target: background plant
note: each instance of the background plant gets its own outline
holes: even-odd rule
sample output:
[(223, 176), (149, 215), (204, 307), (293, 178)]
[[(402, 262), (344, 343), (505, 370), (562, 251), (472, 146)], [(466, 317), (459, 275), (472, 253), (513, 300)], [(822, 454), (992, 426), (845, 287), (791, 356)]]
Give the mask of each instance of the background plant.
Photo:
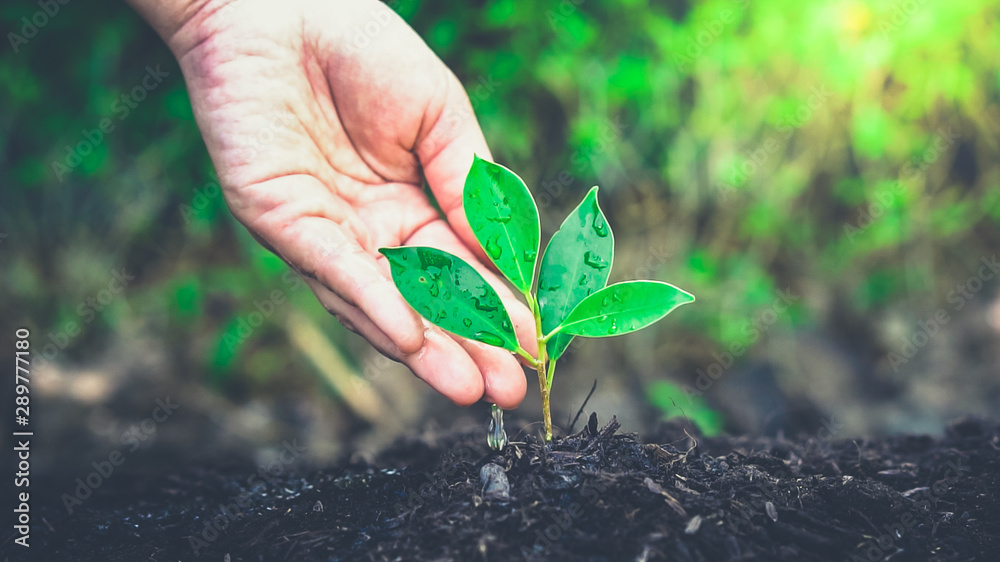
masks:
[[(616, 228), (615, 275), (669, 279), (699, 296), (701, 305), (633, 336), (570, 346), (560, 359), (564, 404), (580, 404), (595, 377), (602, 381), (590, 408), (613, 411), (636, 430), (678, 404), (692, 410), (684, 391), (737, 345), (745, 349), (700, 398), (736, 431), (776, 430), (838, 411), (846, 433), (931, 430), (958, 413), (995, 413), (998, 401), (997, 334), (988, 318), (998, 285), (989, 280), (962, 311), (953, 311), (947, 295), (1000, 246), (1000, 130), (998, 5), (991, 1), (901, 2), (896, 0), (736, 1), (433, 2), (400, 0), (389, 5), (406, 18), (465, 84), (495, 159), (511, 165), (534, 187), (545, 224), (557, 224), (593, 184), (602, 185), (602, 209)], [(46, 336), (81, 318), (76, 308), (108, 285), (108, 270), (125, 267), (136, 280), (61, 350), (57, 361), (72, 372), (50, 388), (74, 431), (94, 407), (126, 398), (125, 381), (148, 376), (157, 384), (183, 384), (213, 411), (244, 422), (202, 434), (204, 443), (260, 442), (275, 432), (301, 436), (315, 454), (333, 454), (370, 425), (296, 345), (286, 327), (292, 309), (305, 314), (346, 361), (335, 367), (374, 387), (388, 405), (375, 420), (401, 419), (402, 425), (375, 426), (386, 434), (429, 418), (454, 419), (455, 411), (334, 322), (309, 294), (284, 282), (287, 267), (246, 235), (213, 191), (212, 168), (198, 134), (178, 68), (162, 43), (123, 3), (69, 3), (25, 46), (0, 52), (0, 234), (0, 316)], [(112, 104), (157, 63), (171, 75), (60, 182), (50, 164), (112, 112)], [(954, 318), (916, 357), (894, 371), (888, 357), (942, 306)], [(233, 347), (225, 341), (273, 290), (283, 290), (290, 300)], [(0, 29), (17, 33), (38, 3), (0, 2)], [(786, 312), (769, 316), (776, 293), (790, 288), (799, 298)], [(271, 133), (237, 141), (265, 157)], [(140, 396), (132, 415), (142, 416), (147, 396)]]
[(380, 248), (389, 261), (394, 282), (404, 297), (425, 319), (452, 333), (514, 352), (536, 367), (542, 403), (546, 442), (552, 439), (550, 396), (556, 362), (575, 336), (604, 337), (627, 334), (652, 324), (679, 306), (694, 301), (694, 296), (669, 284), (652, 281), (630, 281), (605, 287), (614, 258), (613, 233), (597, 202), (597, 187), (592, 188), (550, 241), (539, 264), (540, 222), (535, 202), (523, 181), (510, 170), (475, 156), (463, 189), (463, 206), (472, 231), (490, 260), (524, 297), (535, 319), (538, 356), (533, 356), (520, 345), (508, 312), (494, 289), (470, 264), (447, 252), (429, 247)]

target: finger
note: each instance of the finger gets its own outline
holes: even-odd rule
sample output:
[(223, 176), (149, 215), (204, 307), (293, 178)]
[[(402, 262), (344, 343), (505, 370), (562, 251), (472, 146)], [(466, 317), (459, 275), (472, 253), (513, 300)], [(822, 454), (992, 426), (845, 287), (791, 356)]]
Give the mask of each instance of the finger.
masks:
[[(473, 404), (483, 398), (485, 385), (491, 384), (496, 388), (495, 393), (506, 407), (512, 408), (519, 404), (525, 393), (523, 387), (518, 399), (516, 385), (512, 388), (510, 381), (495, 381), (497, 372), (504, 359), (492, 356), (479, 349), (466, 349), (443, 331), (426, 323), (422, 325), (425, 331), (422, 346), (415, 353), (402, 354), (389, 337), (383, 332), (358, 308), (350, 305), (316, 280), (307, 278), (306, 282), (326, 309), (348, 329), (362, 336), (387, 357), (404, 364), (419, 378), (445, 397), (462, 406)], [(480, 362), (488, 368), (481, 372)], [(479, 361), (473, 358), (474, 353)]]
[[(534, 317), (525, 304), (518, 300), (504, 282), (484, 265), (456, 236), (453, 230), (441, 220), (429, 223), (414, 233), (404, 244), (412, 246), (431, 246), (451, 253), (465, 260), (478, 271), (497, 293), (507, 311), (514, 326), (514, 330), (521, 347), (530, 354), (537, 357), (537, 335)], [(510, 370), (511, 376), (524, 377), (519, 367), (515, 370)]]
[(427, 323), (423, 346), (418, 352), (401, 357), (401, 361), (409, 367), (414, 374), (434, 389), (460, 406), (468, 406), (482, 399), (484, 391), (484, 379), (472, 357), (451, 335)]
[(242, 221), (280, 255), (304, 275), (315, 279), (350, 305), (358, 308), (405, 354), (417, 351), (423, 342), (423, 326), (418, 316), (400, 294), (384, 269), (378, 265), (374, 256), (364, 250), (346, 218), (337, 215), (346, 205), (314, 178), (309, 176), (285, 176), (242, 188), (234, 196), (239, 203), (231, 205)]
[[(517, 359), (506, 350), (457, 336), (453, 336), (474, 361), (481, 375), (484, 386), (483, 399), (496, 404), (505, 409), (513, 409), (519, 406), (526, 394), (527, 384), (523, 369)], [(520, 376), (511, 376), (511, 373), (518, 373)]]
[(306, 277), (304, 280), (327, 311), (336, 318), (345, 328), (362, 336), (383, 354), (398, 361), (402, 354), (400, 350), (390, 338), (369, 319), (362, 310), (349, 304), (318, 281)]
[(487, 258), (469, 225), (463, 208), (463, 194), (465, 179), (472, 164), (474, 154), (491, 161), (492, 156), (474, 113), (471, 103), (462, 85), (452, 72), (446, 71), (443, 104), (439, 105), (436, 114), (427, 116), (428, 128), (418, 138), (415, 150), (423, 169), (425, 177), (445, 217), (463, 243), (485, 262)]

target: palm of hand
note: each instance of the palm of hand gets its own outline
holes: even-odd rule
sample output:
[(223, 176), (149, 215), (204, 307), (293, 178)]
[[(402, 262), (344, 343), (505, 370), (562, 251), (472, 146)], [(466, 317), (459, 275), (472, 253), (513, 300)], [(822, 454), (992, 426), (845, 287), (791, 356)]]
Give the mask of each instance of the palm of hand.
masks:
[[(423, 321), (403, 300), (388, 277), (388, 265), (376, 250), (384, 246), (425, 245), (441, 248), (479, 264), (470, 248), (481, 254), (462, 211), (462, 187), (473, 153), (490, 156), (462, 85), (406, 24), (378, 2), (340, 5), (303, 3), (301, 11), (267, 2), (245, 1), (206, 17), (200, 26), (206, 30), (193, 47), (179, 54), (199, 124), (234, 215), (262, 242), (300, 272), (327, 309), (384, 353), (407, 364), (416, 375), (453, 400), (464, 405), (484, 397), (509, 409), (524, 398), (526, 383), (519, 364), (508, 352), (451, 336)], [(524, 345), (533, 352), (533, 319), (527, 310), (493, 274), (478, 266), (503, 297)], [(443, 222), (421, 188), (424, 175), (449, 222)]]

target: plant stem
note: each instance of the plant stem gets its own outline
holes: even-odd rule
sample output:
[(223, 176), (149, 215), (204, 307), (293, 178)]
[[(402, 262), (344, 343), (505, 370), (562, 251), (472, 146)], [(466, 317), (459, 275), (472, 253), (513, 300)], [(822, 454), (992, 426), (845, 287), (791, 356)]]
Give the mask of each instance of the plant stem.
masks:
[(530, 365), (537, 368), (538, 364), (538, 360), (520, 346), (514, 351), (519, 355), (527, 360)]
[(552, 438), (552, 426), (551, 419), (549, 386), (547, 370), (547, 358), (546, 341), (542, 329), (540, 310), (536, 301), (532, 300), (532, 311), (535, 317), (537, 339), (538, 345), (538, 358), (535, 364), (538, 376), (542, 403), (546, 442), (551, 442)]
[(543, 336), (542, 336), (540, 341), (544, 341), (546, 342), (548, 341), (554, 336), (561, 331), (562, 327), (562, 325), (558, 326), (549, 333)]

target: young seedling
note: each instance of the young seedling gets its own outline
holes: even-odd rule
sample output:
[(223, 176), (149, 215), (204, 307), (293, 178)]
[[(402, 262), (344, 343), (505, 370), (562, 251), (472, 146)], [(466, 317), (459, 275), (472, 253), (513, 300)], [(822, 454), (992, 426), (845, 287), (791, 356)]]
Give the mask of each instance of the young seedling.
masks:
[(534, 316), (538, 349), (537, 357), (526, 352), (516, 337), (510, 317), (496, 292), (472, 266), (452, 254), (430, 247), (380, 248), (390, 264), (393, 281), (408, 303), (427, 320), (452, 333), (517, 353), (537, 370), (542, 403), (546, 442), (552, 439), (550, 396), (555, 365), (575, 336), (602, 337), (621, 335), (649, 326), (680, 306), (694, 301), (696, 297), (670, 284), (657, 281), (629, 281), (606, 286), (613, 260), (615, 238), (597, 201), (597, 187), (592, 188), (551, 239), (539, 263), (540, 223), (537, 207), (524, 182), (509, 169), (476, 157), (466, 178), (463, 196), (464, 210), (475, 237), (498, 270), (521, 293)]

